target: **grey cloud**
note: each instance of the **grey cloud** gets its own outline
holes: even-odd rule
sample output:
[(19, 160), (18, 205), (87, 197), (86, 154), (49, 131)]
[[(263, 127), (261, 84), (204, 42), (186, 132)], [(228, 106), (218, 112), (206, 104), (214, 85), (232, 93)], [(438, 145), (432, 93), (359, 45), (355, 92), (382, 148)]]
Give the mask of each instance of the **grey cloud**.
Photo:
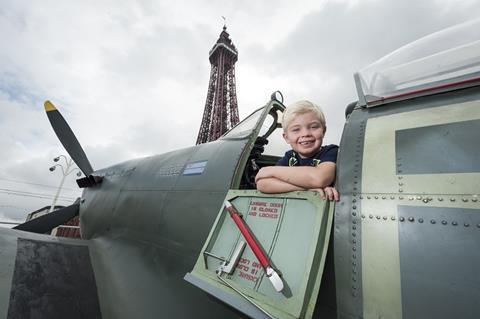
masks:
[(400, 47), (421, 37), (444, 28), (476, 17), (476, 13), (480, 8), (480, 4), (472, 2), (470, 6), (460, 6), (446, 12), (437, 9), (438, 1), (429, 0), (427, 1), (373, 1), (361, 3), (361, 5), (347, 6), (341, 3), (330, 2), (321, 10), (308, 14), (291, 34), (277, 47), (258, 51), (253, 47), (246, 50), (252, 60), (256, 60), (259, 67), (263, 67), (265, 71), (274, 72), (281, 70), (285, 72), (295, 72), (310, 71), (317, 68), (325, 72), (333, 73), (356, 70), (352, 67), (360, 68), (370, 63)]
[[(480, 2), (469, 2), (458, 5), (449, 4), (447, 9), (443, 8), (449, 3), (434, 0), (420, 1), (365, 1), (350, 5), (340, 2), (329, 2), (321, 9), (306, 15), (291, 33), (286, 36), (277, 46), (269, 46), (268, 38), (253, 44), (247, 48), (242, 49), (246, 59), (262, 73), (266, 73), (272, 76), (280, 76), (296, 80), (297, 86), (290, 86), (282, 89), (289, 101), (302, 98), (310, 98), (323, 105), (328, 117), (329, 129), (327, 137), (338, 143), (344, 120), (344, 109), (347, 104), (357, 99), (353, 81), (353, 73), (402, 46), (431, 33), (476, 17), (480, 9)], [(299, 91), (303, 92), (304, 96), (298, 95)], [(311, 81), (317, 77), (317, 81)]]

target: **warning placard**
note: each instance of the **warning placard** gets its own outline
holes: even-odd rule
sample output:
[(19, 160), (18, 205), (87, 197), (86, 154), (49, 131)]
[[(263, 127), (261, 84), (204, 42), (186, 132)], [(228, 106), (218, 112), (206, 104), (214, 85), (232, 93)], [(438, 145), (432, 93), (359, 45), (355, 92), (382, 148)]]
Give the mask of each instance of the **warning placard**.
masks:
[(255, 199), (250, 202), (248, 214), (250, 216), (258, 217), (263, 218), (278, 219), (282, 210), (283, 206), (283, 202), (272, 202), (259, 200)]

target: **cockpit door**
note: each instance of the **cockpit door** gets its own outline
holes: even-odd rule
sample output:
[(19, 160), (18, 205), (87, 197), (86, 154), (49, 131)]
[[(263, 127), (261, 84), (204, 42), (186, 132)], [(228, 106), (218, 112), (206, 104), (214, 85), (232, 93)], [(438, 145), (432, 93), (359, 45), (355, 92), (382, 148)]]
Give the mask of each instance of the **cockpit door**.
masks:
[(251, 234), (258, 243), (272, 268), (279, 274), (283, 287), (282, 291), (277, 290), (264, 266), (232, 218), (230, 213), (223, 207), (220, 211), (215, 223), (192, 271), (184, 277), (187, 281), (247, 315), (253, 318), (311, 318), (318, 294), (329, 240), (333, 216), (333, 203), (321, 200), (316, 192), (296, 192), (285, 194), (264, 194), (254, 190), (230, 190), (226, 198), (238, 211)]

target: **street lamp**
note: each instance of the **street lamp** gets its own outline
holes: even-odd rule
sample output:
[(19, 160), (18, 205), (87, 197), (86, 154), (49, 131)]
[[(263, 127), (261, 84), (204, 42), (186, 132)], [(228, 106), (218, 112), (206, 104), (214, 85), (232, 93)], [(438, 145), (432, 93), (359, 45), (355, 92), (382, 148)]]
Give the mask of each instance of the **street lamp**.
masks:
[[(52, 172), (56, 170), (56, 167), (60, 167), (62, 172), (62, 178), (59, 186), (50, 208), (49, 213), (53, 211), (56, 203), (59, 196), (64, 183), (66, 177), (74, 171), (76, 170), (78, 171), (76, 175), (77, 175), (79, 178), (82, 174), (78, 167), (73, 167), (74, 163), (72, 159), (68, 159), (65, 155), (60, 155), (56, 157), (53, 160), (56, 164), (50, 167), (49, 170)], [(65, 166), (60, 163), (58, 163), (62, 158), (65, 162)]]

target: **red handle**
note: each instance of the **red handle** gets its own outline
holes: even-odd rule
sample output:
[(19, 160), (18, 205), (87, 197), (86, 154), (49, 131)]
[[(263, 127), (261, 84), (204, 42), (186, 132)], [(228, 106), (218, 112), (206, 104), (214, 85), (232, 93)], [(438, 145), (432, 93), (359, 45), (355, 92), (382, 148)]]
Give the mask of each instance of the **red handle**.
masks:
[(266, 269), (269, 265), (268, 259), (263, 252), (259, 244), (252, 235), (250, 231), (245, 224), (244, 220), (243, 220), (238, 212), (230, 203), (226, 204), (226, 208), (232, 218), (236, 224), (249, 246), (260, 263)]

